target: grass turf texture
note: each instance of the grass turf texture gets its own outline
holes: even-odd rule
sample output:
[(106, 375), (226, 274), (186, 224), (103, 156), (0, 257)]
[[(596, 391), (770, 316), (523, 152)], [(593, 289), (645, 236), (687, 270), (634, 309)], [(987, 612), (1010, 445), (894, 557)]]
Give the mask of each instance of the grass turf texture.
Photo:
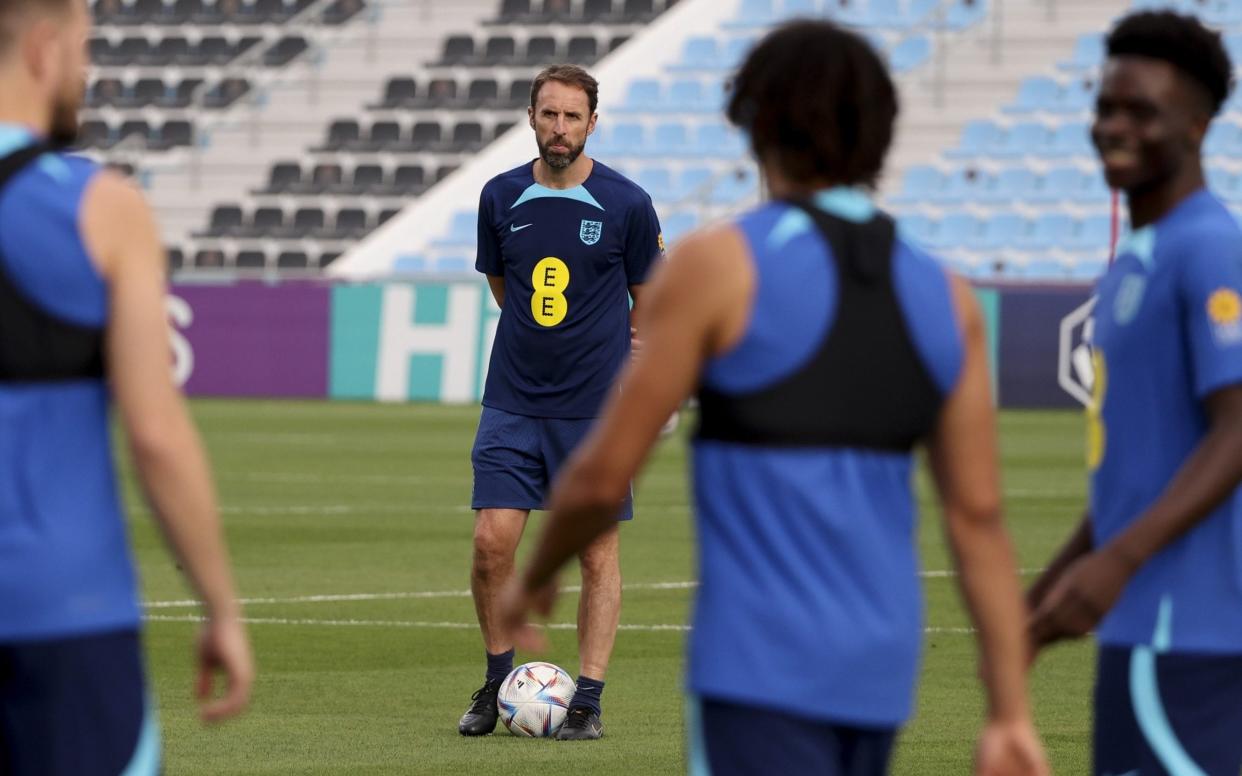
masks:
[[(193, 607), (175, 603), (189, 597), (138, 498), (131, 472), (123, 466), (133, 537), (149, 608), (145, 642), (163, 724), (167, 774), (229, 774), (671, 774), (684, 772), (681, 676), (684, 630), (651, 628), (686, 624), (691, 589), (659, 586), (693, 579), (693, 539), (685, 478), (685, 428), (659, 447), (638, 487), (637, 519), (622, 530), (622, 566), (626, 590), (620, 632), (604, 696), (605, 739), (579, 744), (514, 738), (502, 728), (486, 739), (462, 739), (455, 724), (484, 675), (483, 652), (468, 591), (471, 531), (469, 454), (478, 408), (332, 403), (198, 401), (192, 405), (213, 461), (241, 595), (261, 600), (246, 607), (260, 669), (252, 709), (243, 719), (205, 730), (198, 724), (191, 694)], [(916, 716), (901, 735), (893, 766), (894, 774), (968, 774), (982, 709), (972, 636), (952, 631), (969, 625), (951, 577), (925, 579), (928, 627), (923, 666)], [(1085, 501), (1079, 414), (1006, 412), (1001, 421), (1007, 516), (1023, 568), (1040, 567), (1072, 528)], [(1093, 651), (1088, 643), (1057, 648), (1041, 658), (1032, 678), (1037, 720), (1056, 773), (1087, 772)], [(920, 474), (922, 559), (928, 571), (950, 569), (928, 480)], [(574, 631), (553, 630), (551, 651), (544, 658), (578, 674)], [(577, 595), (566, 593), (553, 621), (572, 623)], [(527, 548), (541, 521), (537, 512), (527, 530)], [(577, 584), (577, 571), (570, 570), (563, 582)], [(368, 594), (359, 600), (338, 600), (344, 594)]]

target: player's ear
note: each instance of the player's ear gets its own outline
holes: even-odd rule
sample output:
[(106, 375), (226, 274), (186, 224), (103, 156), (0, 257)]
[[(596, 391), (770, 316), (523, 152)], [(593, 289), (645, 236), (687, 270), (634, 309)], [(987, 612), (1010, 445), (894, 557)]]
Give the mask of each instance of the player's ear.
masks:
[(534, 129), (535, 127), (535, 122), (534, 117), (535, 115), (533, 107), (527, 107), (528, 117), (528, 121), (531, 128)]
[(593, 113), (590, 117), (588, 124), (587, 133), (588, 136), (594, 133), (598, 118), (598, 113)]
[(54, 22), (47, 19), (38, 19), (24, 33), (19, 32), (20, 37), (21, 54), (28, 70), (37, 80), (44, 81), (53, 75), (60, 61), (59, 42)]

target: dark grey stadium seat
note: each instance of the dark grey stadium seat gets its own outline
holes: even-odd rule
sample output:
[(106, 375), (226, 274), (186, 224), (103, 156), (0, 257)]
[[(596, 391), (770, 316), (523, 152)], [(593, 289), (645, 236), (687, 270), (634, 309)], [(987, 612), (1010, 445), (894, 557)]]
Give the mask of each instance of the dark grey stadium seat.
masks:
[(515, 123), (511, 121), (501, 121), (495, 126), (493, 132), (493, 139), (498, 138), (514, 126)]
[(190, 122), (182, 120), (166, 121), (158, 131), (153, 131), (147, 147), (153, 150), (166, 150), (179, 147), (188, 147), (194, 145), (194, 129)]
[(460, 167), (457, 165), (445, 165), (438, 168), (435, 178), (435, 182), (438, 183), (443, 180), (457, 170)]
[(475, 79), (470, 84), (466, 100), (465, 106), (470, 108), (499, 107), (499, 85), (493, 78)]
[(310, 264), (308, 255), (304, 252), (298, 251), (282, 251), (277, 258), (276, 265), (278, 269), (305, 269), (309, 268)]
[(556, 62), (559, 58), (557, 41), (549, 36), (535, 36), (528, 39), (525, 56), (525, 64), (532, 66), (546, 65)]
[(268, 206), (256, 209), (249, 224), (243, 228), (238, 236), (257, 238), (281, 236), (281, 232), (285, 227), (285, 214), (281, 208)]
[(340, 186), (343, 179), (343, 168), (337, 163), (321, 163), (315, 165), (310, 175), (301, 182), (290, 187), (290, 193), (299, 194), (319, 195), (324, 194)]
[(330, 238), (351, 240), (360, 238), (370, 231), (369, 219), (365, 210), (358, 208), (347, 208), (340, 210), (337, 214)]
[(382, 102), (372, 107), (383, 108), (409, 108), (417, 104), (418, 96), (417, 82), (413, 78), (403, 77), (397, 77), (389, 80), (385, 88), (385, 93)]
[(486, 43), (481, 63), (490, 66), (502, 66), (517, 62), (517, 48), (515, 39), (508, 35), (497, 35), (489, 38)]
[(135, 0), (129, 3), (122, 3), (120, 9), (111, 20), (112, 24), (127, 26), (136, 26), (147, 24), (159, 9), (160, 0)]
[[(378, 225), (383, 225), (400, 213), (400, 208), (393, 208), (391, 209), (385, 209), (380, 212), (378, 219)], [(321, 266), (326, 266), (322, 256), (320, 262)]]
[(138, 119), (124, 121), (121, 125), (117, 137), (117, 145), (123, 144), (135, 148), (140, 148), (147, 145), (152, 133), (151, 128), (147, 121)]
[(569, 39), (567, 58), (569, 62), (580, 64), (592, 64), (598, 59), (598, 41), (593, 37), (580, 36)]
[(380, 165), (370, 164), (363, 164), (354, 169), (351, 182), (346, 191), (340, 193), (363, 195), (381, 193), (386, 189), (384, 169)]
[(238, 252), (234, 260), (234, 266), (239, 269), (264, 269), (267, 265), (267, 258), (264, 252), (255, 250), (244, 250)]
[(439, 64), (446, 65), (459, 65), (468, 63), (475, 58), (475, 46), (474, 39), (469, 36), (456, 35), (447, 38), (441, 59)]
[(225, 263), (225, 258), (223, 252), (218, 249), (204, 249), (196, 252), (194, 259), (194, 264), (197, 269), (217, 269), (223, 267)]
[(279, 0), (243, 0), (238, 13), (233, 19), (234, 23), (244, 25), (260, 25), (268, 23), (277, 13), (279, 6)]
[(104, 67), (116, 64), (117, 60), (113, 44), (108, 38), (102, 37), (92, 37), (88, 45), (91, 62), (97, 66)]
[(451, 79), (440, 78), (431, 80), (428, 85), (428, 90), (424, 102), (429, 107), (448, 107), (457, 104), (457, 82)]
[(135, 37), (127, 37), (120, 41), (113, 49), (114, 57), (113, 65), (120, 66), (127, 66), (136, 65), (142, 58), (151, 56), (152, 46), (145, 38)]
[(426, 188), (424, 167), (417, 165), (402, 165), (395, 170), (393, 182), (387, 193), (398, 196), (406, 196), (419, 194)]
[(166, 252), (168, 263), (170, 270), (174, 270), (181, 269), (185, 264), (185, 255), (181, 248), (171, 247)]
[(310, 6), (315, 0), (280, 0), (271, 18), (272, 23), (281, 24), (287, 22)]
[(309, 44), (303, 36), (286, 36), (263, 53), (263, 65), (270, 67), (277, 67), (284, 66), (298, 57), (308, 50)]
[(613, 15), (613, 0), (584, 0), (583, 6), (582, 17), (583, 22), (597, 22), (607, 20)]
[(169, 109), (182, 109), (190, 107), (193, 103), (195, 92), (203, 83), (202, 79), (195, 78), (183, 80), (176, 84), (167, 87), (162, 95), (156, 99), (154, 106)]
[(330, 127), (327, 142), (318, 150), (331, 151), (341, 151), (358, 142), (361, 136), (361, 130), (357, 121), (345, 119), (333, 121)]
[(80, 125), (77, 140), (75, 146), (80, 149), (95, 148), (108, 149), (114, 144), (111, 130), (105, 122), (100, 120), (87, 120)]
[(441, 143), (443, 136), (442, 128), (438, 122), (430, 121), (414, 123), (409, 150), (418, 151), (425, 151), (433, 149)]
[(544, 0), (541, 9), (541, 20), (544, 22), (566, 22), (572, 19), (573, 6), (571, 0)]
[(327, 267), (339, 258), (342, 254), (337, 251), (330, 251), (320, 254), (318, 261), (318, 266), (321, 268)]
[(293, 188), (302, 182), (302, 167), (296, 162), (278, 162), (271, 167), (268, 185), (255, 193), (276, 194), (290, 193)]
[(529, 105), (532, 83), (531, 79), (520, 79), (512, 82), (509, 88), (509, 98), (508, 103), (509, 107), (521, 108)]
[(403, 134), (400, 124), (394, 121), (379, 121), (374, 123), (370, 129), (365, 145), (357, 146), (355, 150), (381, 151), (397, 149), (404, 144)]
[(231, 107), (250, 91), (250, 85), (247, 80), (239, 78), (228, 78), (208, 89), (202, 99), (202, 105), (209, 109), (220, 109)]
[(505, 23), (519, 23), (529, 20), (532, 15), (530, 0), (502, 0), (498, 21)]
[(92, 6), (93, 19), (97, 25), (109, 25), (114, 23), (116, 17), (119, 13), (121, 8), (121, 4), (120, 0), (99, 0)]
[(241, 231), (243, 224), (243, 214), (241, 208), (235, 205), (216, 206), (212, 212), (209, 224), (205, 232), (197, 236), (223, 237), (234, 236)]
[(123, 83), (118, 79), (112, 78), (103, 78), (92, 83), (88, 89), (85, 100), (87, 107), (101, 107), (113, 105), (122, 95), (124, 91)]
[(351, 19), (364, 9), (366, 4), (361, 0), (337, 0), (323, 12), (323, 22), (328, 25), (337, 25), (342, 24)]
[(238, 48), (223, 37), (219, 36), (207, 36), (200, 40), (199, 45), (191, 52), (190, 56), (193, 61), (205, 65), (224, 65), (235, 59), (238, 53)]
[(621, 35), (612, 38), (609, 44), (608, 51), (611, 53), (619, 48), (630, 40), (630, 35)]
[(653, 0), (623, 0), (623, 8), (621, 16), (622, 21), (629, 23), (643, 23), (655, 18), (656, 14)]
[(150, 21), (151, 24), (166, 26), (180, 25), (189, 23), (201, 6), (200, 0), (164, 0), (160, 7), (153, 15)]
[(290, 226), (279, 232), (276, 236), (287, 238), (303, 239), (322, 232), (326, 221), (325, 212), (319, 207), (304, 207), (298, 209)]
[(155, 104), (165, 94), (166, 86), (162, 80), (150, 78), (139, 79), (131, 88), (124, 91), (112, 104), (116, 107), (126, 109), (133, 109), (144, 108)]
[(139, 58), (138, 65), (164, 67), (179, 61), (181, 57), (189, 52), (189, 43), (186, 38), (178, 36), (164, 38), (152, 47), (147, 54)]

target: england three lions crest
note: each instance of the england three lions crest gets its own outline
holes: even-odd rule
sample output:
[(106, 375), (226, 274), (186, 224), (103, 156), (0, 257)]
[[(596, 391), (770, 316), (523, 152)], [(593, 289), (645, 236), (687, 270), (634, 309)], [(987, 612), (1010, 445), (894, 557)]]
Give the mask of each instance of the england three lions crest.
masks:
[(602, 235), (602, 222), (598, 221), (582, 220), (580, 228), (580, 238), (583, 243), (587, 245), (594, 245), (599, 242)]

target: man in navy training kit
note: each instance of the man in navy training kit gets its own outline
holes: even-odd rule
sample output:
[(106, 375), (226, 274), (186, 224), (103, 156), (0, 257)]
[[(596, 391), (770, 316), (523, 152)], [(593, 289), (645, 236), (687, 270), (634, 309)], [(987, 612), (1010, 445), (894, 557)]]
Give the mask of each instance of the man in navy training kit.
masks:
[[(121, 508), (110, 442), (108, 405), (115, 400), (138, 475), (162, 531), (204, 605), (206, 620), (197, 639), (198, 689), (205, 721), (237, 715), (247, 704), (255, 667), (241, 622), (206, 459), (170, 370), (163, 253), (156, 226), (140, 193), (122, 178), (83, 158), (57, 152), (73, 141), (85, 84), (90, 18), (85, 0), (5, 0), (0, 6), (0, 773), (26, 776), (150, 776), (160, 771), (160, 734), (142, 668), (138, 590)], [(219, 699), (210, 698), (215, 671), (227, 676), (227, 692)]]
[[(649, 196), (629, 180), (582, 152), (596, 122), (598, 82), (579, 66), (563, 65), (546, 68), (533, 82), (529, 116), (540, 157), (489, 180), (480, 197), (477, 269), (485, 274), (501, 313), (482, 402), (483, 408), (473, 451), (475, 525), (471, 588), (487, 654), (487, 676), (458, 725), (461, 735), (491, 734), (498, 718), (496, 692), (513, 666), (513, 644), (497, 623), (497, 599), (513, 572), (515, 553), (531, 509), (543, 509), (549, 485), (599, 413), (616, 376), (631, 351), (630, 298), (638, 310), (643, 280), (662, 249), (659, 225)], [(618, 521), (633, 517), (629, 492), (618, 496), (609, 509), (610, 527), (580, 549), (582, 590), (578, 611), (579, 677), (566, 722), (556, 736), (562, 740), (598, 739), (602, 734), (600, 698), (619, 620), (621, 594)]]
[(639, 320), (645, 346), (610, 398), (602, 419), (568, 463), (552, 495), (550, 520), (529, 565), (504, 593), (503, 625), (523, 647), (538, 648), (544, 635), (525, 621), (530, 612), (550, 613), (558, 568), (611, 525), (611, 509), (649, 453), (668, 414), (697, 387), (700, 411), (693, 452), (693, 483), (700, 569), (688, 658), (690, 772), (732, 774), (813, 773), (831, 776), (874, 776), (885, 772), (896, 731), (911, 712), (923, 627), (912, 480), (915, 446), (926, 444), (963, 593), (977, 630), (989, 711), (977, 750), (977, 774), (1047, 774), (1027, 705), (1022, 604), (1011, 548), (1003, 524), (983, 319), (969, 286), (895, 233), (893, 221), (865, 195), (879, 177), (898, 111), (895, 88), (879, 56), (858, 36), (828, 22), (799, 21), (777, 28), (752, 51), (736, 77), (727, 117), (748, 135), (774, 201), (684, 239), (653, 279)]
[(1034, 648), (1095, 630), (1099, 646), (1094, 725), (1094, 773), (1100, 776), (1134, 775), (1236, 776), (1242, 768), (1242, 495), (1237, 488), (1242, 480), (1242, 234), (1227, 208), (1206, 189), (1201, 155), (1204, 138), (1232, 88), (1232, 66), (1220, 36), (1191, 17), (1164, 12), (1135, 14), (1122, 19), (1109, 35), (1092, 137), (1109, 185), (1126, 193), (1132, 231), (1118, 248), (1116, 261), (1098, 283), (1091, 345), (1094, 365), (1093, 400), (1087, 423), (1090, 499), (1082, 523), (1028, 594)]

